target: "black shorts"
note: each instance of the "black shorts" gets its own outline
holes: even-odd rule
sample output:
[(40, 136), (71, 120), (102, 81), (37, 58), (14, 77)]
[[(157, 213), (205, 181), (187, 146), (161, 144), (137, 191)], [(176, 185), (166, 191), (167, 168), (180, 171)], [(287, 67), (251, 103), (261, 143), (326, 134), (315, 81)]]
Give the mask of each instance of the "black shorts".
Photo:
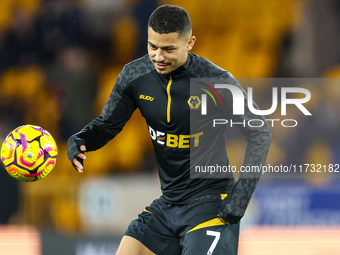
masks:
[(220, 195), (206, 195), (195, 199), (195, 201), (184, 205), (172, 204), (167, 203), (161, 199), (157, 199), (140, 214), (137, 219), (133, 220), (126, 231), (125, 235), (133, 237), (141, 242), (153, 252), (158, 255), (218, 255), (224, 254), (231, 255), (236, 255), (238, 250), (239, 230), (239, 224), (224, 224), (217, 218), (217, 214), (220, 208), (222, 200)]

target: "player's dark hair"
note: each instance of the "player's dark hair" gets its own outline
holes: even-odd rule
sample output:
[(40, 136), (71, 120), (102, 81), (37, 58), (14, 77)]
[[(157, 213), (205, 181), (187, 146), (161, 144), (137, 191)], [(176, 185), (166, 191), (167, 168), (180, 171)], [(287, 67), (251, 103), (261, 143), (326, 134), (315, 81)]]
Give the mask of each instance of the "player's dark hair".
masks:
[(180, 37), (188, 34), (192, 30), (190, 17), (189, 16), (185, 9), (182, 8), (182, 7), (170, 5), (162, 5), (155, 10), (150, 16), (148, 24), (148, 27), (150, 27), (157, 33), (161, 34), (165, 33), (165, 34), (169, 33), (178, 32)]

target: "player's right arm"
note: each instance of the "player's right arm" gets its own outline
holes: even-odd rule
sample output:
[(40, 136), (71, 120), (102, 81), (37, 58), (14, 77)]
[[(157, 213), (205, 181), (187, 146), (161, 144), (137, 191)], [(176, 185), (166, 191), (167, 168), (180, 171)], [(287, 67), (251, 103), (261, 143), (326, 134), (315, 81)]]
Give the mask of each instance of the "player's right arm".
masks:
[(94, 151), (104, 146), (120, 132), (125, 124), (130, 118), (132, 114), (135, 110), (136, 106), (132, 98), (132, 91), (129, 91), (129, 87), (128, 82), (125, 76), (125, 67), (117, 79), (114, 87), (100, 115), (83, 128), (81, 131), (73, 135), (69, 138), (67, 150), (69, 160), (70, 160), (78, 172), (83, 172), (84, 166), (83, 168), (82, 160), (86, 159), (85, 152)]

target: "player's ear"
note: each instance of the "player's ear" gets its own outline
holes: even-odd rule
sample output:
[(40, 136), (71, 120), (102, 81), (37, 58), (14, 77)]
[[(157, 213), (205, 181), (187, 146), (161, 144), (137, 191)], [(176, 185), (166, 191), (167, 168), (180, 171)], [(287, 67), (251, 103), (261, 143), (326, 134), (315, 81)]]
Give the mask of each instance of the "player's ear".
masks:
[(196, 37), (195, 36), (191, 36), (188, 40), (187, 47), (187, 51), (190, 51), (193, 47), (195, 43), (196, 39)]

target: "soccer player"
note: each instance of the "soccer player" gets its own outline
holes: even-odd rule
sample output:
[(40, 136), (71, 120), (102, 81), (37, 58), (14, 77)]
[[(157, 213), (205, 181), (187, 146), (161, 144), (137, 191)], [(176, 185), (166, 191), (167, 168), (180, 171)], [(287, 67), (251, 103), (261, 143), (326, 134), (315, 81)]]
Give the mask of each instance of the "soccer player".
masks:
[[(258, 166), (264, 165), (270, 144), (271, 137), (268, 125), (263, 116), (257, 116), (250, 112), (247, 105), (247, 95), (231, 74), (204, 58), (188, 52), (194, 47), (196, 39), (192, 34), (191, 22), (187, 12), (181, 7), (168, 5), (164, 5), (157, 8), (150, 16), (148, 26), (148, 54), (124, 66), (100, 115), (86, 126), (81, 131), (70, 137), (68, 145), (68, 156), (76, 170), (81, 173), (84, 169), (82, 162), (86, 157), (84, 153), (99, 149), (112, 139), (120, 132), (135, 110), (139, 108), (147, 123), (153, 144), (161, 182), (162, 196), (151, 203), (129, 226), (117, 251), (118, 255), (157, 255), (237, 254), (238, 246), (240, 220), (244, 214), (259, 179), (259, 174), (242, 173), (237, 182), (232, 173), (228, 173), (224, 179), (216, 175), (212, 178), (189, 178), (194, 165), (203, 166), (215, 165), (224, 166), (231, 165), (227, 156), (225, 136), (226, 126), (221, 125), (212, 129), (212, 124), (206, 120), (233, 118), (237, 126), (248, 142), (245, 155), (244, 166)], [(227, 79), (237, 90), (242, 91), (244, 98), (244, 114), (233, 114), (233, 96), (230, 89), (215, 90), (209, 84), (201, 83), (197, 86), (205, 86), (205, 90), (190, 89), (190, 78), (210, 78)], [(206, 103), (205, 107), (209, 109), (214, 106), (212, 98), (204, 102), (200, 102), (199, 92), (207, 91), (208, 88), (215, 92), (220, 104), (218, 110), (203, 114), (197, 109), (200, 103)], [(251, 120), (252, 125), (246, 125)], [(255, 125), (253, 121), (260, 123)]]

